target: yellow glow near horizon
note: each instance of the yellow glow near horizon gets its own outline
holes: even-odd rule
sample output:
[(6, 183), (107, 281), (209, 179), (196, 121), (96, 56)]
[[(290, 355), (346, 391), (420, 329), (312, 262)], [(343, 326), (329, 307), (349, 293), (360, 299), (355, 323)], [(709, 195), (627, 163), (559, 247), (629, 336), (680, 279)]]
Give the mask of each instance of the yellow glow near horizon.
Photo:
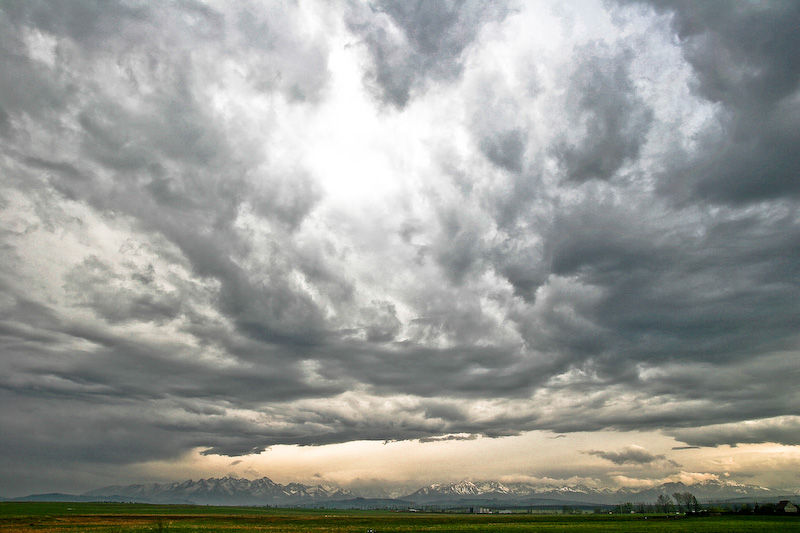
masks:
[[(761, 474), (746, 483), (764, 484), (785, 474), (785, 470), (800, 461), (800, 448), (773, 444), (745, 445), (724, 450), (709, 448), (675, 450), (676, 441), (655, 432), (586, 432), (563, 435), (534, 431), (516, 437), (494, 438), (479, 437), (472, 440), (444, 440), (436, 442), (402, 441), (397, 442), (359, 441), (321, 446), (275, 446), (262, 453), (239, 457), (204, 455), (197, 449), (175, 462), (161, 462), (144, 465), (144, 470), (162, 481), (233, 475), (252, 479), (265, 476), (279, 483), (299, 482), (308, 484), (331, 483), (345, 487), (373, 482), (391, 485), (425, 484), (465, 480), (498, 480), (543, 483), (578, 482), (592, 485), (645, 487), (668, 481), (692, 482), (712, 478), (726, 479), (728, 473), (743, 473), (761, 469)], [(587, 452), (593, 450), (619, 450), (638, 444), (654, 455), (663, 455), (677, 462), (679, 466), (663, 463), (617, 465)]]

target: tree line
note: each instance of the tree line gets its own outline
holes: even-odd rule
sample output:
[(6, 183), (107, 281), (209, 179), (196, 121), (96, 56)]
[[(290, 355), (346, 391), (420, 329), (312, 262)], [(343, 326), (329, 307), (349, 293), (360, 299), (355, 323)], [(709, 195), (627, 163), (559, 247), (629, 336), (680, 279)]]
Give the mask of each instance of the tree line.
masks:
[(756, 503), (752, 504), (744, 503), (739, 504), (723, 503), (718, 503), (704, 507), (700, 505), (696, 497), (690, 492), (675, 492), (671, 497), (665, 494), (659, 495), (655, 502), (649, 503), (644, 502), (634, 503), (629, 502), (616, 505), (613, 511), (620, 514), (639, 513), (684, 513), (688, 514), (705, 512), (769, 515), (774, 514), (777, 510), (776, 505), (770, 503), (760, 504)]
[(637, 513), (673, 513), (677, 512), (690, 513), (699, 512), (703, 510), (695, 496), (690, 492), (675, 492), (671, 497), (665, 494), (659, 495), (654, 503), (647, 503), (643, 502), (635, 503), (630, 502), (619, 504), (615, 507), (615, 512), (622, 514)]

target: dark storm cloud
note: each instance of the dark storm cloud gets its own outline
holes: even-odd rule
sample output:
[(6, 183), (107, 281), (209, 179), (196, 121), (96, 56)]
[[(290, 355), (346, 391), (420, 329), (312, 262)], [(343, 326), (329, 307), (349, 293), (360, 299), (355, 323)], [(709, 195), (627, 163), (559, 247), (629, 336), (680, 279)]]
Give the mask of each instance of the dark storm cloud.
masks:
[(354, 2), (347, 21), (351, 29), (362, 37), (370, 55), (372, 64), (365, 81), (375, 85), (378, 98), (399, 108), (405, 107), (413, 95), (414, 91), (423, 89), (429, 81), (449, 81), (460, 74), (463, 68), (463, 53), (477, 37), (485, 23), (504, 19), (508, 12), (505, 1), (491, 2), (480, 0), (448, 0), (397, 2), (380, 0), (369, 4), (368, 9)]
[(453, 283), (458, 284), (475, 268), (479, 266), (477, 263), (481, 260), (483, 253), (480, 235), (483, 221), (475, 218), (473, 214), (462, 208), (446, 206), (440, 210), (441, 232), (434, 246), (433, 253), (436, 259)]
[(152, 265), (130, 275), (134, 282), (130, 288), (119, 288), (119, 280), (110, 266), (95, 256), (89, 256), (67, 275), (65, 289), (75, 294), (76, 299), (110, 322), (125, 320), (142, 321), (160, 321), (174, 319), (182, 312), (180, 297), (177, 291), (166, 291), (152, 283), (153, 279)]
[(366, 338), (367, 342), (386, 342), (394, 340), (398, 334), (402, 325), (397, 316), (396, 307), (392, 303), (384, 301), (373, 301), (370, 306), (362, 309), (362, 315), (365, 322)]
[[(156, 6), (85, 2), (58, 4), (15, 2), (3, 5), (1, 52), (11, 66), (0, 74), (0, 93), (9, 140), (3, 152), (15, 162), (7, 179), (22, 188), (51, 187), (66, 199), (83, 202), (110, 216), (130, 216), (139, 228), (156, 236), (148, 250), (218, 284), (216, 294), (161, 265), (139, 265), (134, 250), (126, 263), (115, 265), (91, 253), (64, 276), (64, 294), (101, 320), (93, 325), (78, 318), (67, 320), (46, 306), (24, 299), (18, 289), (8, 287), (12, 302), (4, 314), (2, 342), (15, 376), (2, 380), (4, 392), (39, 409), (59, 396), (66, 399), (50, 409), (50, 418), (65, 420), (57, 425), (33, 416), (30, 428), (26, 417), (15, 410), (3, 424), (19, 436), (12, 453), (45, 454), (47, 433), (33, 427), (62, 428), (62, 441), (48, 453), (68, 461), (131, 462), (179, 454), (188, 447), (208, 446), (240, 454), (256, 448), (266, 435), (231, 423), (224, 413), (195, 416), (182, 428), (159, 419), (167, 397), (199, 399), (201, 405), (259, 406), (275, 398), (311, 397), (333, 393), (327, 384), (309, 386), (292, 353), (251, 342), (207, 319), (204, 307), (215, 304), (245, 336), (262, 341), (308, 344), (321, 329), (318, 308), (287, 279), (297, 267), (313, 282), (337, 292), (341, 284), (320, 263), (312, 247), (275, 248), (266, 281), (236, 264), (249, 254), (249, 245), (231, 227), (240, 209), (247, 208), (274, 224), (286, 240), (319, 199), (312, 180), (300, 170), (264, 176), (261, 156), (248, 152), (247, 141), (234, 145), (210, 112), (204, 85), (227, 38), (226, 25), (245, 26), (241, 60), (274, 82), (248, 78), (255, 90), (283, 93), (292, 101), (317, 100), (326, 83), (325, 42), (305, 38), (299, 48), (290, 23), (277, 7), (271, 13), (243, 11), (230, 19), (204, 6), (184, 2)], [(181, 343), (120, 334), (103, 325), (176, 324), (202, 346), (257, 360), (257, 365), (212, 366), (197, 360), (198, 351)], [(57, 226), (75, 224), (60, 213), (57, 197), (42, 195), (36, 200)], [(52, 52), (56, 62), (50, 66), (33, 56), (32, 37), (44, 36), (41, 47)], [(59, 130), (62, 119), (72, 125), (50, 152), (46, 136)], [(122, 422), (139, 401), (150, 406), (137, 418)], [(118, 427), (117, 438), (101, 438)], [(93, 408), (97, 401), (110, 405), (108, 409)], [(383, 332), (392, 331), (387, 317)]]
[[(3, 380), (3, 387), (21, 394), (38, 396), (66, 392), (87, 400), (94, 398), (110, 400), (130, 398), (157, 399), (171, 396), (237, 402), (252, 407), (266, 401), (323, 395), (343, 390), (322, 385), (311, 386), (305, 383), (306, 375), (286, 352), (258, 347), (260, 364), (217, 364), (198, 358), (196, 351), (180, 342), (161, 339), (154, 340), (116, 333), (110, 330), (53, 320), (47, 311), (36, 310), (34, 320), (19, 318), (27, 324), (39, 324), (39, 333), (20, 328), (7, 328), (3, 333), (3, 341), (6, 347), (27, 355), (8, 359), (16, 374)], [(71, 350), (62, 346), (67, 339), (87, 341), (94, 349)], [(247, 345), (231, 346), (232, 352), (248, 356)], [(53, 354), (65, 354), (62, 358), (51, 360)], [(24, 310), (25, 305), (18, 305), (15, 310)], [(205, 341), (221, 340), (208, 336)]]
[(13, 23), (29, 25), (56, 35), (64, 36), (95, 49), (102, 40), (118, 36), (120, 31), (125, 29), (125, 22), (146, 20), (149, 16), (148, 10), (123, 2), (116, 1), (100, 2), (93, 0), (81, 0), (64, 4), (33, 3), (21, 1), (12, 1), (5, 4), (4, 11)]
[(634, 55), (631, 49), (610, 50), (605, 46), (594, 44), (576, 51), (575, 56), (576, 65), (569, 84), (566, 106), (570, 120), (569, 131), (555, 149), (568, 180), (581, 182), (591, 179), (611, 179), (624, 164), (635, 159), (645, 141), (652, 118), (652, 113), (637, 95), (627, 67)]
[[(25, 404), (25, 409), (4, 409), (3, 428), (16, 436), (5, 456), (6, 461), (16, 461), (23, 455), (57, 457), (65, 464), (76, 462), (130, 463), (176, 456), (191, 447), (211, 448), (217, 452), (232, 455), (248, 453), (269, 443), (288, 442), (305, 438), (310, 430), (279, 430), (272, 427), (279, 412), (270, 420), (255, 422), (234, 414), (242, 409), (262, 410), (268, 402), (323, 396), (344, 392), (340, 384), (335, 390), (324, 384), (309, 385), (305, 372), (284, 353), (270, 353), (262, 346), (258, 346), (258, 364), (220, 364), (198, 358), (197, 352), (181, 343), (163, 339), (154, 341), (72, 324), (63, 324), (47, 310), (19, 302), (11, 320), (5, 317), (4, 323), (19, 321), (27, 325), (38, 325), (38, 333), (21, 325), (17, 330), (10, 327), (0, 331), (0, 341), (5, 352), (12, 354), (5, 362), (7, 373), (0, 383), (7, 406)], [(73, 350), (63, 348), (78, 339), (85, 340), (93, 348)], [(230, 352), (253, 357), (241, 342)], [(58, 432), (58, 442), (47, 444), (51, 429)], [(321, 429), (314, 439), (325, 439), (330, 430)]]
[(796, 52), (800, 45), (800, 36), (796, 30), (800, 7), (796, 2), (738, 3), (734, 6), (721, 2), (689, 2), (655, 1), (653, 5), (658, 9), (673, 14), (672, 23), (686, 58), (692, 66), (697, 77), (696, 90), (701, 96), (721, 105), (719, 127), (702, 137), (698, 154), (684, 154), (688, 164), (669, 165), (661, 184), (664, 190), (683, 199), (708, 200), (721, 203), (742, 204), (787, 196), (796, 198), (800, 190), (800, 156), (796, 148), (800, 139), (800, 113), (796, 104), (800, 87), (800, 61)]
[(656, 455), (646, 451), (645, 449), (639, 446), (631, 445), (619, 452), (615, 452), (594, 450), (584, 452), (585, 454), (597, 456), (619, 465), (633, 464), (634, 465), (646, 465), (661, 462), (674, 467), (682, 466), (669, 459), (663, 454)]
[[(763, 345), (780, 343), (794, 337), (793, 327), (799, 317), (792, 302), (798, 296), (795, 282), (798, 226), (792, 210), (777, 209), (772, 213), (720, 216), (699, 225), (670, 221), (670, 228), (663, 227), (663, 217), (678, 217), (677, 213), (647, 213), (598, 203), (557, 217), (550, 243), (552, 273), (562, 276), (578, 276), (584, 282), (601, 290), (602, 294), (586, 308), (586, 318), (598, 326), (600, 334), (595, 336), (595, 349), (610, 348), (638, 357), (664, 356), (674, 358), (701, 356), (712, 359), (746, 357), (749, 351)], [(772, 309), (770, 316), (754, 322), (763, 309)], [(556, 337), (567, 332), (556, 330)]]
[(496, 255), (495, 266), (498, 270), (513, 287), (515, 295), (523, 298), (526, 302), (533, 303), (535, 299), (536, 290), (545, 283), (548, 275), (548, 270), (543, 260), (543, 255), (538, 243), (534, 245), (509, 239), (493, 251)]
[(489, 159), (495, 164), (512, 172), (520, 172), (522, 169), (522, 163), (526, 145), (526, 134), (523, 130), (517, 129), (502, 132), (481, 140), (481, 148)]
[[(294, 259), (273, 261), (272, 283), (255, 282), (228, 258), (246, 253), (247, 244), (238, 239), (230, 227), (243, 204), (252, 206), (255, 213), (292, 229), (312, 210), (317, 198), (312, 181), (300, 172), (295, 175), (258, 176), (259, 159), (231, 144), (207, 109), (208, 102), (199, 84), (206, 75), (206, 63), (217, 52), (212, 48), (193, 48), (192, 39), (218, 46), (224, 44), (223, 16), (206, 8), (171, 4), (157, 11), (146, 7), (105, 11), (91, 3), (92, 16), (53, 14), (46, 6), (13, 4), (10, 17), (17, 25), (14, 33), (21, 39), (26, 28), (53, 32), (66, 39), (56, 45), (63, 56), (63, 69), (78, 85), (67, 93), (56, 76), (41, 84), (51, 88), (78, 119), (80, 157), (72, 161), (54, 160), (48, 155), (29, 155), (22, 160), (29, 168), (46, 169), (50, 184), (68, 198), (85, 200), (99, 209), (125, 212), (137, 218), (143, 227), (161, 233), (178, 246), (199, 274), (214, 276), (222, 282), (221, 299), (224, 308), (248, 334), (263, 338), (283, 338), (316, 330), (317, 308), (284, 280)], [(276, 55), (272, 42), (289, 47), (291, 39), (277, 32), (288, 29), (263, 26), (260, 42), (256, 30), (246, 34), (247, 51)], [(107, 80), (106, 86), (77, 82), (81, 76), (90, 77), (114, 61), (124, 65), (118, 79)], [(132, 303), (129, 312), (153, 307), (156, 315), (174, 313), (165, 301)], [(279, 69), (305, 57), (323, 55), (311, 43), (294, 52)], [(313, 71), (315, 90), (304, 88), (304, 94), (319, 90), (324, 68)], [(246, 11), (240, 13), (242, 25), (257, 23)], [(35, 72), (42, 69), (29, 59), (21, 69)], [(92, 62), (87, 64), (79, 54), (90, 46)], [(125, 27), (121, 38), (114, 38), (116, 26)], [(310, 276), (325, 277), (312, 268), (304, 269)], [(6, 108), (8, 112), (28, 113), (28, 109)], [(173, 24), (181, 29), (176, 35), (169, 34)], [(131, 39), (140, 39), (130, 53)], [(302, 250), (294, 258), (303, 261)], [(242, 161), (253, 168), (242, 168)], [(126, 309), (116, 308), (118, 315)]]
[(763, 420), (749, 421), (744, 423), (712, 425), (701, 428), (692, 428), (673, 430), (668, 432), (679, 440), (695, 446), (715, 446), (726, 445), (734, 446), (738, 444), (757, 443), (777, 443), (792, 446), (800, 446), (800, 420), (796, 415)]
[[(464, 345), (448, 349), (432, 349), (412, 345), (406, 346), (401, 345), (381, 350), (374, 348), (366, 349), (356, 346), (342, 347), (340, 356), (331, 361), (322, 361), (322, 371), (332, 377), (351, 376), (361, 382), (369, 383), (378, 390), (388, 394), (401, 391), (426, 397), (437, 397), (443, 389), (465, 397), (490, 397), (500, 391), (505, 395), (523, 394), (536, 382), (531, 374), (534, 364), (526, 361), (519, 355), (505, 347), (476, 347)], [(347, 356), (346, 349), (352, 350), (352, 355)], [(391, 363), (400, 359), (403, 365)]]
[[(521, 215), (530, 216), (530, 203), (542, 195), (541, 171), (542, 154), (535, 151), (531, 153), (530, 146), (535, 143), (529, 131), (533, 127), (525, 119), (524, 110), (529, 105), (528, 98), (536, 97), (538, 80), (533, 69), (524, 69), (525, 84), (533, 87), (521, 94), (492, 75), (486, 75), (472, 96), (470, 104), (474, 107), (471, 129), (476, 139), (477, 149), (504, 174), (484, 200), (491, 208), (495, 223), (503, 229), (512, 228)], [(467, 177), (461, 176), (459, 186), (466, 191), (474, 187), (474, 182)]]
[[(16, 437), (5, 442), (2, 465), (5, 470), (15, 463), (33, 458), (39, 463), (54, 468), (59, 464), (94, 463), (130, 463), (158, 457), (175, 457), (186, 443), (181, 443), (186, 437), (177, 432), (168, 431), (156, 427), (143, 409), (135, 409), (139, 414), (133, 413), (130, 404), (114, 405), (91, 404), (63, 396), (58, 403), (47, 399), (30, 399), (21, 406), (17, 396), (3, 391), (2, 395), (7, 402), (11, 402), (16, 406), (13, 412), (6, 410), (0, 417), (4, 429)], [(57, 439), (52, 438), (53, 434), (59, 435)]]

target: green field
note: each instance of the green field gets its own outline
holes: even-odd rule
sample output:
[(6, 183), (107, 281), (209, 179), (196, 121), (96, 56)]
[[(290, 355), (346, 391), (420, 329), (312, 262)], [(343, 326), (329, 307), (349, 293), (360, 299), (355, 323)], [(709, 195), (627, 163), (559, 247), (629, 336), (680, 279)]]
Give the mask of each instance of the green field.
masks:
[(278, 532), (389, 532), (560, 532), (711, 532), (800, 532), (800, 518), (761, 516), (719, 516), (667, 519), (657, 516), (627, 515), (589, 515), (577, 516), (559, 515), (501, 514), (481, 515), (394, 512), (388, 511), (345, 511), (126, 504), (48, 503), (0, 503), (0, 532), (170, 532), (226, 532), (249, 531)]

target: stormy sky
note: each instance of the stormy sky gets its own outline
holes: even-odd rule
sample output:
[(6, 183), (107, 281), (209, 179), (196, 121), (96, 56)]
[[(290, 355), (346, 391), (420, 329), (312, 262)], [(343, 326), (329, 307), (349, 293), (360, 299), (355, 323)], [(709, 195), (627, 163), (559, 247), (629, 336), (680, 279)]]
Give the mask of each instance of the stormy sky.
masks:
[(52, 490), (79, 491), (119, 482), (178, 480), (213, 475), (269, 476), (279, 482), (320, 480), (361, 487), (472, 479), (579, 480), (600, 486), (645, 486), (662, 480), (725, 479), (797, 489), (800, 447), (800, 2), (790, 1), (385, 1), (3, 0), (0, 8), (0, 496)]

